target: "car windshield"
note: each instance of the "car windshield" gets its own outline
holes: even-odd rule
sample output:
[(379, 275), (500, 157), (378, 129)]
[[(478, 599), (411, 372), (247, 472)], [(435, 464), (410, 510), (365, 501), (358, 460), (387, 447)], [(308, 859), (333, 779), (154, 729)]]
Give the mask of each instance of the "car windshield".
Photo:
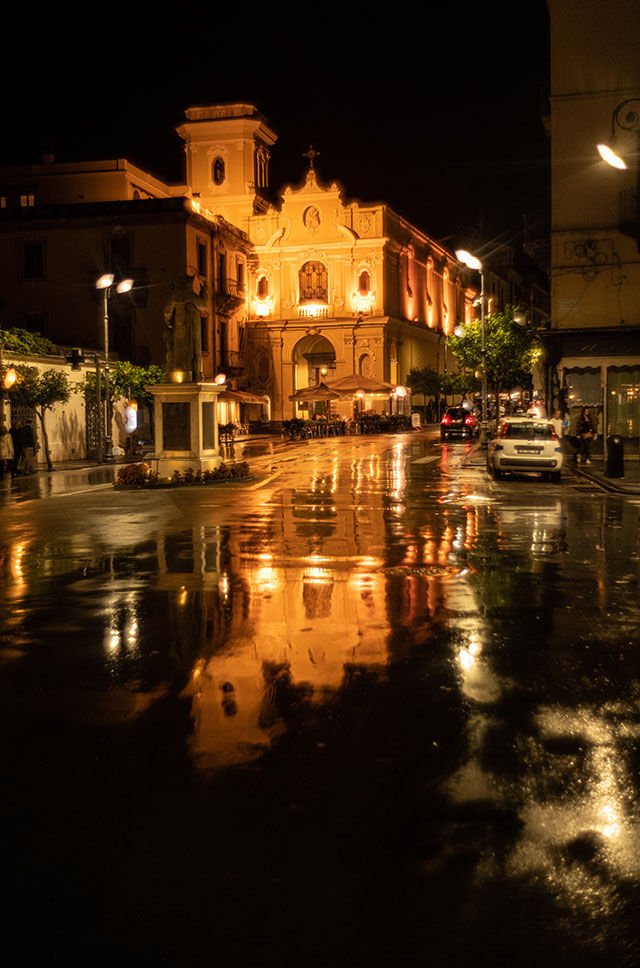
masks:
[(532, 421), (505, 424), (502, 432), (502, 436), (507, 438), (524, 439), (552, 439), (553, 433), (553, 429), (550, 424)]

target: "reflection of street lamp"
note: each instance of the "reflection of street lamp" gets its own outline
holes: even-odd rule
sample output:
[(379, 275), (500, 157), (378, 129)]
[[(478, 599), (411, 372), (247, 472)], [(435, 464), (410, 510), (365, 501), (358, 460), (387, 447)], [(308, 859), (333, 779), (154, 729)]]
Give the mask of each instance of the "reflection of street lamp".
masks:
[(480, 305), (481, 313), (481, 357), (482, 379), (482, 418), (480, 426), (480, 441), (483, 446), (486, 442), (487, 430), (487, 385), (486, 362), (485, 333), (485, 297), (483, 263), (476, 257), (467, 251), (461, 249), (456, 251), (456, 258), (469, 268), (480, 272), (481, 284)]
[[(111, 417), (109, 383), (110, 372), (109, 359), (109, 320), (108, 307), (111, 290), (115, 277), (112, 273), (105, 273), (96, 281), (96, 288), (103, 291), (104, 346), (105, 360), (105, 395), (106, 431), (103, 427), (105, 446), (105, 456), (110, 458), (112, 454)], [(132, 279), (127, 278), (120, 281), (116, 287), (116, 292), (120, 294), (130, 291), (134, 283)]]

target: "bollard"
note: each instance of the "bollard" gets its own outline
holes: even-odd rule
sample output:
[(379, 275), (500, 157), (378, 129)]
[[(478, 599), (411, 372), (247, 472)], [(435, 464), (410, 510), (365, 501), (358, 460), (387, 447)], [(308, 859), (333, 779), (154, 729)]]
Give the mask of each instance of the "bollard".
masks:
[(615, 434), (607, 437), (606, 470), (606, 476), (610, 478), (620, 478), (624, 477), (624, 460), (623, 439), (619, 435)]

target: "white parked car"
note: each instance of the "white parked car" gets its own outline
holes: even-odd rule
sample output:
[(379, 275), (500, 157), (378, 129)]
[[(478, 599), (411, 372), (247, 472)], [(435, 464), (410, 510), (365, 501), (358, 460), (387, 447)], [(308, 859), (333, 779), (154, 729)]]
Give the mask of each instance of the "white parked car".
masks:
[(536, 471), (553, 480), (560, 481), (563, 459), (562, 446), (551, 421), (531, 416), (507, 416), (499, 421), (495, 437), (488, 442), (487, 455), (487, 470), (496, 478), (500, 477), (506, 472), (514, 473)]

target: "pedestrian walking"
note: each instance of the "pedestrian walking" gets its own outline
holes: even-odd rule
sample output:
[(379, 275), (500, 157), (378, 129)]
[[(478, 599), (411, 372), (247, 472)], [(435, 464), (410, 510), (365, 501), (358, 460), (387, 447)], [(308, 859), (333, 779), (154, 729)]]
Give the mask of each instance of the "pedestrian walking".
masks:
[(32, 420), (28, 418), (23, 426), (20, 430), (20, 440), (24, 461), (24, 474), (27, 475), (34, 473), (34, 467), (33, 462), (35, 453), (36, 441), (35, 431), (32, 424)]
[(596, 428), (588, 407), (583, 407), (577, 425), (577, 436), (578, 451), (576, 457), (578, 462), (583, 461), (587, 464), (591, 464), (590, 453), (591, 442), (596, 439), (597, 435)]
[(562, 439), (564, 432), (564, 423), (560, 409), (556, 409), (554, 412), (550, 422), (551, 422), (555, 430), (558, 439)]
[(14, 454), (12, 438), (5, 424), (3, 422), (0, 426), (0, 477), (3, 478), (11, 472), (11, 465)]
[(20, 462), (22, 458), (22, 447), (20, 441), (20, 432), (22, 425), (20, 421), (16, 420), (14, 423), (12, 420), (12, 425), (9, 431), (13, 444), (14, 454), (11, 466), (11, 474), (13, 478), (18, 475)]

